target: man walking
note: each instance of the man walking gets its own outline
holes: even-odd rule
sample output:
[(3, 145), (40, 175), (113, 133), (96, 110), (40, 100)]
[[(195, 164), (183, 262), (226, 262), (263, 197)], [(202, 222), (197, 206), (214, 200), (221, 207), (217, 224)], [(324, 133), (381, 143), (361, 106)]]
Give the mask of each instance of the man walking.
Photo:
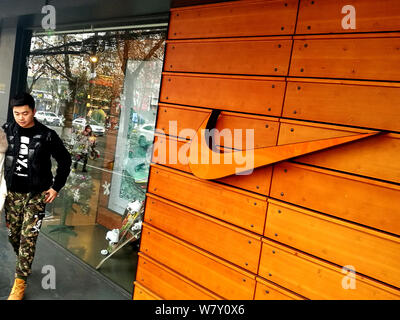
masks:
[[(4, 123), (3, 128), (6, 134), (9, 145), (6, 154), (4, 173), (8, 191), (4, 206), (5, 210), (9, 239), (17, 256), (15, 281), (8, 300), (22, 300), (25, 292), (27, 278), (31, 273), (31, 268), (35, 252), (36, 242), (44, 215), (46, 203), (51, 203), (65, 184), (70, 171), (71, 157), (56, 132), (38, 122), (34, 117), (36, 111), (34, 98), (25, 92), (14, 97), (11, 101), (11, 105), (15, 122)], [(51, 158), (55, 159), (57, 163), (56, 175), (53, 180)]]

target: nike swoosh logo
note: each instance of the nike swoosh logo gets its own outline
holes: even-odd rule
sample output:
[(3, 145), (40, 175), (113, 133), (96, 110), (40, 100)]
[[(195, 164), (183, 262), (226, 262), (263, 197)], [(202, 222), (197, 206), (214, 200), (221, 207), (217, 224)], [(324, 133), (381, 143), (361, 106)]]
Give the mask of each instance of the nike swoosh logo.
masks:
[[(221, 110), (213, 110), (201, 125), (191, 143), (189, 153), (189, 165), (191, 170), (194, 175), (202, 179), (217, 179), (236, 174), (250, 174), (253, 169), (272, 164), (300, 156), (369, 137), (379, 134), (382, 131), (374, 131), (370, 133), (358, 134), (353, 134), (348, 136), (311, 141), (282, 145), (229, 152), (228, 156), (231, 160), (231, 163), (225, 163), (227, 154), (213, 143), (212, 137), (206, 133), (215, 128)], [(251, 166), (244, 167), (237, 159), (247, 159), (251, 160)]]

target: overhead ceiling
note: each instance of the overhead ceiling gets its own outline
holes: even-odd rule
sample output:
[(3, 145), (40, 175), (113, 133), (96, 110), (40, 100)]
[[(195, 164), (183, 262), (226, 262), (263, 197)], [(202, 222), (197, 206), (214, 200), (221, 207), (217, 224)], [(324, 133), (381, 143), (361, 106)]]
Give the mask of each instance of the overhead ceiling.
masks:
[(40, 27), (44, 14), (42, 14), (42, 7), (47, 4), (55, 6), (56, 12), (56, 28), (68, 25), (83, 25), (86, 27), (91, 24), (101, 23), (101, 21), (117, 19), (120, 23), (125, 17), (128, 21), (131, 17), (159, 16), (166, 15), (170, 8), (170, 0), (67, 0), (51, 0), (47, 1), (43, 0), (0, 0), (0, 19), (9, 18), (20, 16), (25, 16), (26, 20), (31, 27)]
[(238, 1), (236, 0), (0, 0), (0, 21), (6, 18), (23, 17), (21, 21), (24, 27), (28, 27), (34, 29), (40, 29), (42, 20), (44, 16), (41, 11), (43, 6), (47, 4), (55, 6), (56, 11), (56, 29), (60, 30), (64, 30), (75, 27), (84, 28), (118, 25), (126, 25), (146, 23), (150, 23), (167, 22), (170, 8), (230, 1)]

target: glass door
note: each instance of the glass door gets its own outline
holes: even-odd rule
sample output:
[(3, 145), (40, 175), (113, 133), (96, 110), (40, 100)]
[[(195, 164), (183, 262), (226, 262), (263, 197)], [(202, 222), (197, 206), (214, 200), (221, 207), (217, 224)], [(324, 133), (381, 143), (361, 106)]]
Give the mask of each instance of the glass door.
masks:
[[(47, 206), (42, 231), (91, 266), (96, 267), (110, 252), (110, 236), (106, 237), (109, 231), (120, 229), (132, 203), (136, 200), (144, 201), (147, 184), (157, 110), (165, 43), (166, 27), (68, 34), (37, 35), (32, 38), (27, 83), (27, 88), (34, 97), (37, 105), (36, 119), (57, 132), (71, 153), (73, 168), (66, 184), (55, 201)], [(131, 293), (136, 272), (138, 241), (132, 241), (97, 269)]]

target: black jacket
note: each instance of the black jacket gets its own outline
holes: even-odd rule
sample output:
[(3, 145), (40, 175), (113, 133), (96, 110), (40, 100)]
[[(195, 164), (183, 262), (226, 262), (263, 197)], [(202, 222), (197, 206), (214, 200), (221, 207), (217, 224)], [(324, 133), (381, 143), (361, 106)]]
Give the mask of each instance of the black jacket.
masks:
[[(28, 170), (29, 188), (30, 192), (43, 192), (51, 187), (58, 192), (65, 184), (70, 172), (71, 160), (71, 156), (65, 147), (62, 141), (54, 130), (50, 129), (34, 119), (35, 123), (34, 130), (34, 134), (28, 146)], [(14, 122), (3, 124), (3, 128), (7, 136), (8, 144), (8, 148), (5, 155), (5, 164), (4, 168), (6, 184), (8, 189), (11, 187), (20, 147), (20, 138), (19, 125)], [(57, 161), (57, 170), (54, 180), (51, 169), (51, 156)]]

